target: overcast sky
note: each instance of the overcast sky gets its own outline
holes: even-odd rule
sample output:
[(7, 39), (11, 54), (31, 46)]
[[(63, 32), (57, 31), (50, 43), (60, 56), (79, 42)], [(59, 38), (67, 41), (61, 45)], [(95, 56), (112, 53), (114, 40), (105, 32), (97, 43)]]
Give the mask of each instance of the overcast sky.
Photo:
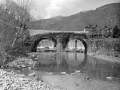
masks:
[[(35, 14), (36, 12), (35, 17), (41, 18), (40, 17), (44, 18), (48, 18), (61, 15), (62, 16), (66, 16), (71, 15), (77, 13), (81, 11), (87, 10), (96, 9), (96, 8), (106, 4), (117, 2), (120, 2), (120, 0), (33, 0), (33, 1), (35, 4)], [(0, 1), (4, 1), (2, 0), (0, 0)]]

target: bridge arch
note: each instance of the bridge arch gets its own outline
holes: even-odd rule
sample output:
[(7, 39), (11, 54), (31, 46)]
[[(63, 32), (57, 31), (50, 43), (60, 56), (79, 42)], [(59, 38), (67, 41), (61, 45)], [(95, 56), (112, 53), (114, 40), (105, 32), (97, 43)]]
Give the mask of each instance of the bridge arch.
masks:
[(85, 48), (85, 55), (87, 53), (88, 47), (87, 42), (83, 39), (79, 38), (75, 38), (79, 40), (83, 43), (83, 44)]
[(37, 47), (39, 43), (43, 40), (48, 39), (48, 40), (52, 40), (54, 44), (54, 47), (56, 47), (57, 43), (56, 39), (48, 37), (41, 37), (37, 39), (33, 42), (31, 49), (31, 52), (36, 52), (37, 51)]
[(87, 41), (86, 40), (81, 38), (82, 37), (70, 37), (68, 41), (66, 42), (65, 47), (66, 48), (71, 39), (75, 40), (76, 39), (80, 41), (81, 41), (85, 48), (85, 55), (87, 52), (88, 48)]

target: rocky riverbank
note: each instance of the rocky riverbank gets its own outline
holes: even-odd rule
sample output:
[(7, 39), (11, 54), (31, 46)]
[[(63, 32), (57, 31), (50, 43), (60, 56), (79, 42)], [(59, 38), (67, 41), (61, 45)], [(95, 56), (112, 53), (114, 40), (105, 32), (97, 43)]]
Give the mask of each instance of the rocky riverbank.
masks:
[(29, 77), (22, 74), (19, 74), (12, 71), (8, 71), (7, 69), (7, 71), (2, 69), (0, 69), (0, 90), (67, 90), (56, 86), (53, 86), (44, 82), (41, 80), (39, 80), (36, 78)]
[(14, 67), (19, 68), (34, 68), (35, 64), (36, 66), (36, 61), (34, 61), (30, 58), (22, 57), (23, 58), (18, 58), (12, 62), (9, 63), (5, 66), (16, 68)]

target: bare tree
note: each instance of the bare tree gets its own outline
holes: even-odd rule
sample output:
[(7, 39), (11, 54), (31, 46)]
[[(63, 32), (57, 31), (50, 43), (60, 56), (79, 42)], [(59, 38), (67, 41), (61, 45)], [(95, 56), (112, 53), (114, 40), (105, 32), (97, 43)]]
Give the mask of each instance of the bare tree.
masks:
[(31, 12), (33, 7), (33, 5), (32, 0), (15, 0), (17, 1), (10, 0), (6, 0), (6, 5), (5, 3), (6, 7), (6, 10), (10, 13), (11, 13), (13, 17), (17, 20), (18, 24), (18, 29), (19, 27), (18, 33), (17, 31), (16, 36), (13, 41), (12, 46), (13, 48), (14, 46), (14, 45), (16, 42), (22, 35), (26, 30), (26, 25), (32, 18)]
[[(13, 48), (14, 46), (14, 45), (19, 38), (21, 37), (24, 32), (26, 32), (26, 28), (25, 30), (27, 22), (29, 22), (32, 18), (31, 11), (33, 6), (31, 5), (33, 5), (31, 1), (29, 0), (6, 0), (5, 3), (6, 4), (0, 4), (0, 56), (1, 56), (0, 58), (3, 58), (1, 59), (3, 62), (3, 66), (7, 59), (5, 58), (7, 57), (11, 57), (6, 51), (6, 47), (11, 45), (11, 41), (13, 41), (12, 46)], [(17, 27), (20, 29), (15, 29), (13, 28)], [(16, 38), (15, 35), (15, 31), (16, 33)]]

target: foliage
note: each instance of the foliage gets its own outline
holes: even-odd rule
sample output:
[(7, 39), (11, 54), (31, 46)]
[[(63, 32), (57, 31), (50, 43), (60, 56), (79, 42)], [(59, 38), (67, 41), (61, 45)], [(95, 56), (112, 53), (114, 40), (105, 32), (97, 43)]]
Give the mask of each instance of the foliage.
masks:
[(13, 41), (12, 46), (13, 48), (18, 39), (20, 39), (25, 31), (26, 31), (26, 23), (30, 21), (32, 18), (31, 12), (32, 6), (32, 2), (29, 0), (17, 0), (16, 2), (13, 0), (6, 0), (5, 7), (6, 11), (10, 13), (14, 19), (18, 22), (18, 26), (19, 30), (17, 31), (16, 36)]
[[(116, 39), (116, 38), (114, 39), (115, 38), (97, 39), (97, 40), (96, 39), (93, 39), (93, 40), (92, 39), (90, 43), (91, 46), (90, 47), (93, 47), (93, 49), (96, 49), (92, 51), (95, 51), (96, 50), (96, 51), (102, 51), (108, 54), (113, 54), (114, 56), (115, 54), (120, 53), (120, 40), (119, 39)], [(93, 46), (94, 46), (94, 47)]]
[(120, 28), (119, 30), (117, 24), (113, 29), (113, 38), (119, 38), (120, 36)]
[(0, 60), (1, 64), (4, 64), (5, 60), (8, 60), (9, 58), (9, 62), (11, 57), (12, 56), (10, 56), (6, 53), (10, 50), (11, 46), (12, 43), (15, 36), (15, 34), (17, 30), (15, 27), (17, 24), (15, 18), (13, 18), (11, 14), (7, 12), (3, 5), (0, 5)]
[(114, 43), (114, 48), (115, 52), (116, 52), (120, 53), (120, 40), (117, 40), (119, 41)]
[(31, 0), (17, 0), (17, 2), (16, 2), (13, 0), (6, 0), (6, 4), (5, 4), (7, 11), (9, 11), (13, 16), (14, 17), (16, 18), (16, 21), (17, 19), (20, 25), (18, 26), (21, 26), (25, 24), (31, 20), (32, 18), (31, 14), (30, 13), (32, 8), (33, 8)]
[[(0, 56), (2, 57), (0, 57), (3, 63), (6, 61), (10, 51), (15, 51), (13, 50), (15, 49), (11, 50), (15, 45), (18, 40), (18, 39), (22, 41), (22, 39), (25, 39), (26, 33), (26, 23), (30, 21), (32, 18), (30, 13), (30, 9), (31, 3), (29, 1), (31, 0), (19, 0), (16, 2), (13, 0), (6, 0), (5, 4), (0, 4)], [(17, 49), (18, 53), (22, 52), (18, 50), (22, 50), (19, 48)]]
[[(98, 30), (103, 29), (105, 25), (109, 28), (113, 28), (113, 26), (115, 26), (115, 19), (116, 21), (117, 22), (119, 22), (119, 18), (118, 20), (116, 16), (119, 14), (120, 14), (120, 7), (119, 9), (120, 3), (112, 3), (114, 4), (109, 4), (101, 7), (105, 7), (105, 8), (100, 9), (102, 8), (100, 7), (95, 10), (91, 10), (83, 12), (78, 13), (70, 16), (63, 17), (59, 19), (53, 18), (45, 19), (33, 21), (29, 23), (28, 22), (28, 27), (32, 29), (37, 29), (52, 30), (62, 30), (67, 31), (71, 30), (71, 31), (73, 30), (78, 31), (80, 31), (78, 30), (83, 31), (84, 28), (90, 24), (94, 25), (93, 26), (97, 25)], [(117, 24), (116, 22), (117, 25), (118, 25), (118, 23)]]

